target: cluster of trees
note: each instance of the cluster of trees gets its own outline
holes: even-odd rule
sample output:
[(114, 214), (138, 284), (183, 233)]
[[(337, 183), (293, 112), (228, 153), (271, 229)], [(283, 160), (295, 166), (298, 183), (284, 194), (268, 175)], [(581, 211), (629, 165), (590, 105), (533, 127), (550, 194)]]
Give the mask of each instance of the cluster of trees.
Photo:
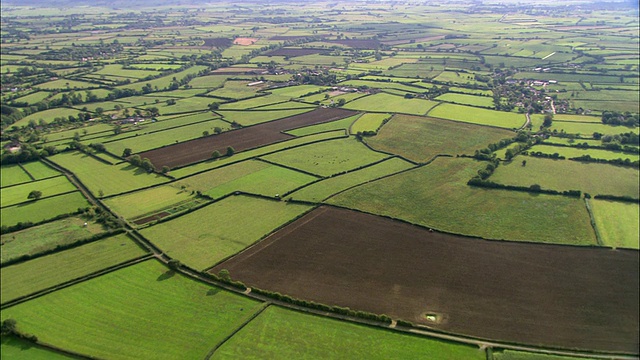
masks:
[(632, 114), (628, 112), (623, 113), (614, 111), (605, 111), (602, 115), (602, 121), (604, 124), (615, 125), (622, 125), (630, 127), (636, 127), (640, 126), (640, 114)]
[(24, 333), (18, 329), (16, 320), (12, 318), (8, 318), (3, 321), (0, 326), (0, 333), (4, 336), (15, 336), (24, 340), (35, 343), (39, 340), (36, 335), (29, 334)]
[(594, 158), (587, 154), (578, 157), (570, 158), (570, 160), (585, 162), (606, 163), (620, 166), (631, 167), (637, 168), (640, 167), (640, 161), (636, 160), (637, 161), (632, 161), (628, 158), (624, 160), (620, 158), (614, 159), (602, 159)]
[(539, 151), (535, 151), (537, 152), (529, 152), (528, 155), (531, 156), (541, 158), (545, 158), (562, 160), (567, 159), (563, 156), (562, 156), (558, 153), (549, 154), (547, 153), (543, 153)]
[(547, 189), (542, 189), (540, 185), (534, 184), (528, 187), (524, 186), (520, 186), (500, 184), (489, 180), (483, 179), (479, 177), (474, 177), (467, 182), (467, 185), (487, 188), (500, 189), (519, 191), (557, 195), (561, 195), (579, 198), (582, 194), (580, 190), (575, 190), (559, 191)]
[(129, 158), (129, 162), (134, 166), (143, 168), (146, 171), (150, 173), (156, 171), (155, 167), (151, 161), (147, 158), (142, 159), (138, 154), (134, 155)]
[(53, 146), (47, 146), (43, 148), (39, 149), (33, 145), (27, 144), (22, 144), (20, 150), (16, 152), (4, 151), (1, 156), (0, 163), (3, 165), (7, 164), (24, 163), (38, 160), (42, 157), (45, 157), (56, 154), (59, 151)]

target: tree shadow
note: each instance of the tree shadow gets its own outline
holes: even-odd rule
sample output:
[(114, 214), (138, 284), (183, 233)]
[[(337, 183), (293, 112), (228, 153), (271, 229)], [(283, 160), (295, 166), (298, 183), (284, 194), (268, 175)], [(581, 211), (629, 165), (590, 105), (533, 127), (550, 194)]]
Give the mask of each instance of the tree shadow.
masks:
[(163, 281), (172, 278), (177, 273), (173, 270), (167, 270), (167, 271), (160, 275), (157, 279), (157, 281)]
[(212, 296), (215, 295), (221, 291), (219, 288), (212, 288), (208, 290), (206, 295), (208, 296)]

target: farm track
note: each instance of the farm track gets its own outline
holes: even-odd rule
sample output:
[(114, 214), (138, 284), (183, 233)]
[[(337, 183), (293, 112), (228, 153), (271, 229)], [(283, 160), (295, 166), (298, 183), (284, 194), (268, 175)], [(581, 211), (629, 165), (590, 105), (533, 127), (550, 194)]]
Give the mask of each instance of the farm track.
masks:
[[(596, 353), (561, 349), (554, 349), (508, 343), (509, 342), (490, 341), (415, 327), (393, 326), (375, 321), (308, 308), (273, 299), (269, 297), (251, 292), (251, 287), (244, 291), (223, 282), (216, 281), (195, 270), (185, 267), (180, 267), (177, 271), (184, 275), (196, 280), (236, 293), (245, 295), (255, 300), (307, 313), (359, 324), (389, 329), (403, 333), (414, 334), (472, 345), (484, 348), (504, 349), (560, 356), (571, 356), (595, 359), (613, 359), (627, 360), (640, 359), (636, 355)], [(138, 233), (129, 223), (125, 222), (127, 233), (141, 246), (149, 250), (151, 254), (145, 256), (120, 265), (118, 267), (126, 267), (146, 260), (152, 257), (156, 258), (167, 266), (171, 259), (158, 248)], [(113, 214), (109, 208), (105, 206), (89, 192), (83, 184), (75, 179), (75, 175), (67, 170), (45, 160), (50, 165), (57, 169), (70, 179), (92, 203)], [(86, 276), (71, 284), (67, 284), (65, 287), (87, 280)], [(16, 305), (16, 303), (4, 304), (2, 308)], [(91, 277), (97, 277), (103, 273), (94, 273)], [(116, 270), (112, 268), (104, 273)], [(60, 289), (56, 288), (46, 293)], [(42, 293), (36, 296), (46, 295)], [(266, 304), (265, 309), (270, 306)], [(211, 350), (215, 351), (217, 347)]]

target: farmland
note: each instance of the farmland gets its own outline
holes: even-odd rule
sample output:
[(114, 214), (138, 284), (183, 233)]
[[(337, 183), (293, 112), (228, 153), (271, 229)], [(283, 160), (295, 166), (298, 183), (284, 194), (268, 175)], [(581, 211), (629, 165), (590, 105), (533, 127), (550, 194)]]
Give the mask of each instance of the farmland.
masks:
[(637, 3), (629, 2), (523, 0), (502, 3), (464, 0), (451, 2), (343, 1), (295, 2), (291, 0), (202, 3), (198, 1), (78, 2), (6, 0), (2, 2), (0, 58), (0, 250), (2, 358), (181, 359), (271, 358), (348, 359), (634, 359), (640, 355), (638, 301), (640, 171), (640, 80)]

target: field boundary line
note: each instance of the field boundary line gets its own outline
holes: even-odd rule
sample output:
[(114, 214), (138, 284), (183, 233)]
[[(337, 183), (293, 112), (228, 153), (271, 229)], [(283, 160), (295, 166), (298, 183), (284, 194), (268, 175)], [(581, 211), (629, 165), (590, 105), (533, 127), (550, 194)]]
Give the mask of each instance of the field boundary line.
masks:
[(33, 175), (25, 168), (24, 168), (22, 164), (18, 162), (17, 164), (32, 180), (33, 181), (37, 181)]
[(591, 225), (594, 231), (597, 243), (600, 246), (605, 246), (604, 242), (602, 241), (602, 237), (598, 229), (593, 212), (591, 205), (588, 198), (584, 196), (584, 201), (586, 209), (589, 215)]
[(42, 200), (70, 194), (77, 192), (82, 192), (78, 189), (74, 190), (73, 190), (48, 196), (39, 198), (40, 199), (28, 199), (24, 201), (18, 203), (0, 207), (0, 209), (7, 209), (12, 207), (21, 206), (25, 206), (31, 203), (36, 203), (40, 200)]
[(3, 186), (2, 189), (8, 189), (10, 188), (28, 184), (35, 183), (43, 181), (52, 179), (57, 177), (64, 176), (63, 172), (58, 175), (52, 176), (40, 179), (34, 179), (30, 181), (14, 184), (6, 186)]
[(237, 328), (228, 335), (221, 341), (213, 347), (205, 357), (204, 360), (209, 360), (220, 347), (234, 336), (247, 325), (258, 316), (272, 304), (269, 302), (264, 302), (259, 310), (253, 314)]

